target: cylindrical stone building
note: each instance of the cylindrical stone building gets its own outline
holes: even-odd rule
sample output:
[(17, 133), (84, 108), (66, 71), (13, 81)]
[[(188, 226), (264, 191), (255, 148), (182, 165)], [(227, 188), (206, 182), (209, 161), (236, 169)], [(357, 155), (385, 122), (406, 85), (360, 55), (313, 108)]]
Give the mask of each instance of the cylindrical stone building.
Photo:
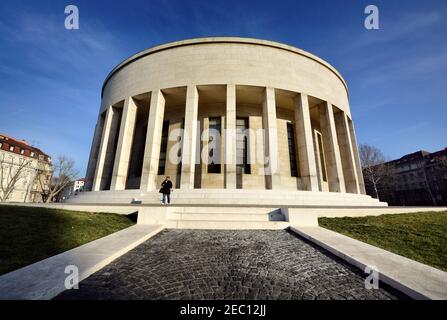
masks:
[(330, 64), (307, 52), (281, 43), (255, 39), (218, 37), (187, 40), (160, 45), (141, 52), (120, 63), (107, 77), (102, 88), (102, 100), (91, 149), (86, 178), (86, 192), (74, 202), (117, 202), (128, 203), (136, 199), (148, 204), (159, 200), (158, 189), (165, 176), (170, 175), (176, 190), (173, 195), (175, 203), (321, 205), (383, 205), (365, 194), (353, 122), (350, 111), (348, 88), (343, 78)]

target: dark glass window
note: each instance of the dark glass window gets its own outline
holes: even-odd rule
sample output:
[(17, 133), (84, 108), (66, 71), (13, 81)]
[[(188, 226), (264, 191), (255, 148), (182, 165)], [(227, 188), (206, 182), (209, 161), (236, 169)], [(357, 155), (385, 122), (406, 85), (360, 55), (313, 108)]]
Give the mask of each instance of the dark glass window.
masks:
[(287, 124), (288, 144), (289, 156), (291, 175), (293, 177), (298, 177), (297, 157), (296, 156), (295, 137), (294, 126), (290, 123)]
[(248, 118), (238, 118), (236, 121), (236, 154), (237, 174), (251, 174), (251, 167), (249, 161), (248, 154), (249, 156), (248, 147)]
[(221, 117), (214, 117), (209, 119), (209, 132), (208, 155), (209, 159), (208, 166), (208, 173), (221, 173), (221, 164), (220, 153), (221, 143), (220, 145), (221, 137)]
[(165, 171), (167, 155), (168, 136), (169, 132), (169, 121), (164, 121), (163, 124), (162, 131), (161, 144), (160, 151), (159, 164), (158, 171), (158, 175), (164, 175)]

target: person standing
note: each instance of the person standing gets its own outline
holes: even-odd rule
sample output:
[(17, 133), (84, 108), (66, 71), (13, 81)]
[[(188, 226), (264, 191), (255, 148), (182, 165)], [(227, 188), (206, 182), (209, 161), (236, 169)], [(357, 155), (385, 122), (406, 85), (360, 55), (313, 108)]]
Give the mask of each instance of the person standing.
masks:
[(170, 195), (173, 187), (172, 183), (170, 179), (170, 176), (166, 176), (165, 180), (162, 182), (160, 192), (161, 193), (163, 194), (162, 205), (164, 205), (166, 204), (166, 200), (167, 198), (167, 203), (170, 204)]

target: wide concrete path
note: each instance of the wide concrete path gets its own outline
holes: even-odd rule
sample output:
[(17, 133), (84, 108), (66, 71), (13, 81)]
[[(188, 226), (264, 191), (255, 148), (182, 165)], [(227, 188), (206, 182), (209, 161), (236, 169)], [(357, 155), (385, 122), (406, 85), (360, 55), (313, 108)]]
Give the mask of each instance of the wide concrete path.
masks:
[(312, 245), (293, 234), (283, 230), (278, 231), (254, 230), (172, 230), (163, 231), (113, 262), (80, 283), (80, 289), (62, 292), (56, 299), (394, 299), (406, 297), (390, 289), (382, 288), (369, 290), (365, 289), (363, 274), (331, 254)]
[(162, 226), (146, 225), (136, 225), (131, 227), (65, 252), (4, 275), (0, 277), (0, 300), (13, 299), (24, 299), (28, 300), (47, 299), (51, 299), (66, 289), (65, 284), (66, 278), (72, 273), (66, 273), (68, 265), (77, 267), (79, 274), (79, 280), (83, 280), (115, 259), (148, 239), (155, 234), (162, 230)]

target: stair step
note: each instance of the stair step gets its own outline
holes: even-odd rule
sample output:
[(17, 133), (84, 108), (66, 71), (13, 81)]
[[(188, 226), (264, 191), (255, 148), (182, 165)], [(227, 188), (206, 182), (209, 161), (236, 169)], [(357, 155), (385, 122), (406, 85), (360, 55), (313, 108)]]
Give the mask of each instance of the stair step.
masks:
[(284, 221), (284, 216), (276, 214), (272, 215), (266, 214), (254, 214), (245, 212), (245, 213), (236, 214), (234, 213), (168, 213), (168, 219), (173, 220), (194, 220), (198, 221), (202, 220), (213, 221), (266, 221), (270, 221), (274, 220), (276, 221), (280, 220)]
[(281, 208), (263, 207), (248, 207), (250, 206), (238, 207), (225, 206), (217, 207), (197, 207), (183, 207), (179, 208), (175, 207), (172, 207), (172, 211), (175, 213), (180, 213), (187, 214), (191, 213), (198, 214), (206, 213), (206, 214), (210, 213), (215, 214), (262, 214), (267, 215), (265, 214), (281, 213)]
[[(253, 206), (273, 206), (278, 207), (319, 205), (320, 206), (377, 206), (384, 207), (387, 203), (382, 203), (378, 200), (365, 195), (344, 193), (317, 192), (284, 190), (279, 191), (265, 190), (238, 190), (203, 189), (199, 190), (176, 190), (172, 195), (172, 204), (189, 206), (192, 205), (228, 206), (243, 205), (248, 207)], [(121, 191), (105, 191), (87, 192), (79, 193), (78, 195), (67, 200), (67, 203), (110, 204), (131, 204), (134, 199), (138, 200), (143, 204), (160, 204), (161, 198), (157, 192), (143, 192), (140, 190), (123, 190)]]
[(280, 230), (289, 227), (289, 223), (282, 221), (214, 221), (196, 220), (192, 221), (184, 220), (169, 220), (166, 225), (167, 228), (188, 229), (208, 229), (231, 230), (242, 230), (246, 229), (267, 230)]

